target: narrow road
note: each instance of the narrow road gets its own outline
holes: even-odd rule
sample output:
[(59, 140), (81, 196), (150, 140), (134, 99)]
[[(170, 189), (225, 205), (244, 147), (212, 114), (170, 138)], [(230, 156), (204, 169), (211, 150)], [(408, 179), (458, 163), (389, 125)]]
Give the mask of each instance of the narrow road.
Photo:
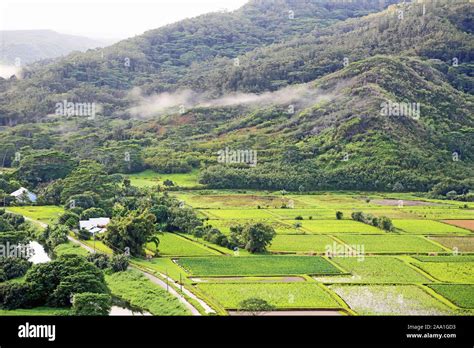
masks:
[[(180, 294), (172, 287), (171, 286), (167, 286), (166, 282), (165, 282), (159, 278), (151, 274), (131, 266), (132, 268), (136, 269), (146, 276), (149, 280), (158, 285), (166, 290), (171, 294), (176, 297), (179, 301), (191, 311), (192, 315), (196, 316), (200, 316), (202, 314), (191, 304)], [(183, 286), (183, 293), (185, 289)]]

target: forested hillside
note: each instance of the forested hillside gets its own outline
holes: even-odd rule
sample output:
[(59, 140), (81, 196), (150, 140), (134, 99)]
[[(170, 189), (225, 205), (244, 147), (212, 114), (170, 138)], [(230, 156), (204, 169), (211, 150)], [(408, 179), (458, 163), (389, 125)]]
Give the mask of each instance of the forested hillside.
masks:
[[(330, 1), (265, 0), (251, 2), (236, 12), (210, 14), (169, 25), (103, 49), (74, 54), (44, 66), (32, 66), (21, 80), (0, 80), (0, 119), (4, 126), (0, 146), (2, 166), (20, 168), (7, 178), (54, 193), (61, 180), (69, 177), (80, 160), (87, 159), (102, 163), (100, 170), (108, 174), (137, 172), (149, 168), (161, 173), (178, 173), (200, 170), (202, 184), (216, 188), (247, 188), (304, 191), (335, 189), (406, 191), (431, 191), (442, 195), (454, 189), (464, 200), (472, 186), (474, 163), (473, 68), (472, 3), (390, 4), (382, 8), (379, 1), (346, 3)], [(55, 112), (56, 104), (64, 100), (77, 103), (97, 103), (97, 114), (93, 117), (64, 116)], [(217, 153), (227, 148), (258, 152), (258, 163), (220, 163)], [(401, 113), (399, 105), (411, 107)]]

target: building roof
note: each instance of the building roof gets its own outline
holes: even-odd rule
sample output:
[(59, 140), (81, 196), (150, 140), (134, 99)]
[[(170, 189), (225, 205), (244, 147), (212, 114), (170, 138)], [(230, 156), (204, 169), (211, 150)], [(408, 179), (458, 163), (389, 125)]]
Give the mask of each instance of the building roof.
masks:
[(79, 221), (79, 225), (80, 229), (84, 229), (94, 234), (103, 232), (106, 230), (105, 226), (110, 222), (110, 218), (107, 218), (101, 217), (99, 218), (92, 218), (88, 220), (83, 220)]
[(18, 199), (22, 199), (23, 195), (26, 194), (31, 202), (35, 202), (37, 198), (36, 194), (23, 187), (22, 187), (17, 190), (11, 193), (10, 196), (12, 196)]

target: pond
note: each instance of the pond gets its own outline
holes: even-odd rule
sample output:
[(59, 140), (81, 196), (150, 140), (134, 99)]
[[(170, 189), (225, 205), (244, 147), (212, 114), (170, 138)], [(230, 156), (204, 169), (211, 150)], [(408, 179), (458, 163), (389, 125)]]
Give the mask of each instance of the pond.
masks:
[(137, 307), (133, 306), (127, 302), (120, 299), (120, 298), (115, 297), (114, 296), (112, 301), (113, 305), (110, 312), (109, 313), (110, 316), (151, 316), (152, 314)]
[(34, 255), (29, 258), (28, 260), (35, 264), (44, 263), (51, 261), (50, 257), (41, 244), (36, 241), (31, 241), (28, 245), (28, 247), (32, 249), (34, 251)]

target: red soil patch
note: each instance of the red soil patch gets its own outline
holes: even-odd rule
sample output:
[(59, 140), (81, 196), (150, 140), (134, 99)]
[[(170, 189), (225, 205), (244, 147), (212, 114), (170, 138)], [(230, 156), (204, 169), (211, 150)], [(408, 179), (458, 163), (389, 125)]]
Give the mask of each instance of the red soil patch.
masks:
[(473, 231), (474, 231), (474, 220), (443, 220), (443, 222), (448, 224), (463, 228)]

